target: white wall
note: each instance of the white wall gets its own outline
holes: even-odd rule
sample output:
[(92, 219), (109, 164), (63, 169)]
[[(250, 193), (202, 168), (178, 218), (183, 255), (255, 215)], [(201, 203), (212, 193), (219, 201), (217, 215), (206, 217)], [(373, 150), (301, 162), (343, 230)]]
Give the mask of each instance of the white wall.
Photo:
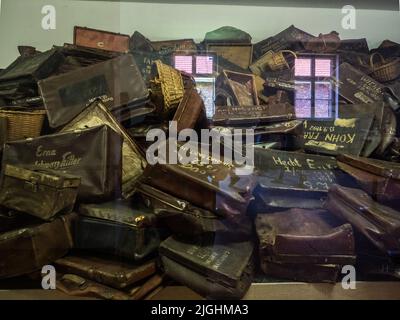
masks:
[[(185, 5), (92, 1), (56, 0), (0, 0), (2, 7), (0, 18), (0, 68), (8, 65), (18, 55), (16, 46), (24, 44), (36, 46), (40, 50), (48, 49), (54, 44), (60, 45), (66, 42), (72, 42), (73, 26), (78, 25), (131, 34), (134, 30), (138, 30), (151, 39), (155, 40), (193, 37), (197, 41), (202, 40), (206, 32), (224, 25), (232, 25), (249, 32), (253, 37), (254, 42), (275, 34), (292, 24), (313, 34), (324, 33), (334, 30), (340, 33), (342, 38), (355, 38), (366, 37), (371, 47), (377, 46), (383, 39), (390, 39), (400, 43), (400, 13), (392, 11), (366, 10), (357, 10), (357, 26), (355, 30), (344, 30), (341, 26), (342, 13), (340, 9), (282, 8), (241, 6)], [(44, 31), (41, 26), (42, 15), (41, 8), (49, 4), (55, 5), (57, 15), (57, 30)]]

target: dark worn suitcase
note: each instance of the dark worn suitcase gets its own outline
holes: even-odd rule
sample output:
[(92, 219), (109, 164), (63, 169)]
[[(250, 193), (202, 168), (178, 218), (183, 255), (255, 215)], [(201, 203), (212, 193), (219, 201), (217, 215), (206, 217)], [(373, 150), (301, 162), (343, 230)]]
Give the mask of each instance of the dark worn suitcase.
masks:
[(290, 152), (274, 150), (255, 149), (255, 167), (257, 171), (257, 178), (259, 186), (256, 191), (259, 198), (266, 211), (270, 208), (288, 208), (297, 207), (306, 209), (321, 208), (323, 203), (321, 199), (325, 197), (329, 189), (337, 180), (335, 173), (337, 166), (336, 160), (332, 157), (320, 156), (296, 152)]
[(177, 130), (178, 134), (181, 130), (188, 129), (193, 129), (199, 121), (201, 122), (203, 116), (203, 122), (205, 117), (205, 108), (203, 100), (199, 94), (196, 89), (192, 88), (193, 89), (186, 90), (182, 100), (179, 105), (175, 113), (173, 120), (177, 122)]
[(308, 40), (303, 42), (303, 44), (306, 50), (318, 53), (329, 53), (336, 52), (336, 50), (340, 47), (341, 43), (341, 41), (339, 35), (336, 31), (332, 31), (328, 34), (324, 34), (320, 33), (318, 37), (308, 39)]
[[(225, 162), (217, 159), (211, 155), (201, 150), (191, 154), (198, 158), (198, 163), (189, 162), (188, 164), (161, 164), (160, 162), (166, 163), (161, 157), (155, 165), (150, 165), (146, 168), (144, 182), (163, 191), (168, 192), (175, 196), (188, 201), (199, 207), (209, 210), (221, 216), (230, 217), (244, 214), (252, 197), (252, 193), (256, 183), (254, 176), (246, 174), (246, 167)], [(189, 146), (198, 150), (199, 145), (178, 145), (180, 152), (189, 151)], [(239, 175), (241, 170), (243, 170), (243, 175)], [(202, 162), (208, 162), (204, 165)], [(167, 141), (165, 147), (167, 147)]]
[(268, 51), (272, 50), (276, 52), (282, 50), (288, 49), (296, 51), (299, 50), (304, 50), (303, 42), (305, 42), (315, 37), (297, 28), (293, 24), (286, 29), (274, 36), (266, 39), (259, 42), (254, 45), (253, 56), (254, 61), (260, 57)]
[(388, 106), (382, 101), (369, 104), (361, 104), (339, 105), (339, 118), (356, 118), (361, 115), (373, 118), (373, 121), (371, 126), (362, 151), (361, 150), (361, 155), (367, 157), (372, 154), (379, 155), (383, 154), (384, 152), (393, 141), (397, 127), (397, 121), (396, 116), (392, 108)]
[(400, 245), (399, 241), (400, 227), (400, 220), (399, 212), (383, 205), (377, 203), (362, 190), (343, 187), (336, 185), (331, 187), (328, 197), (324, 207), (333, 214), (346, 221), (352, 224), (354, 228), (364, 235), (373, 245), (386, 255), (396, 257), (400, 257)]
[(75, 236), (76, 248), (81, 249), (90, 250), (122, 257), (135, 261), (142, 260), (153, 253), (158, 248), (160, 241), (160, 236), (158, 231), (155, 227), (155, 215), (146, 208), (133, 208), (130, 202), (125, 200), (100, 204), (81, 205), (79, 209), (80, 217), (77, 222)]
[(58, 290), (70, 296), (79, 297), (100, 299), (109, 300), (141, 300), (144, 298), (161, 285), (164, 277), (157, 275), (144, 282), (132, 287), (128, 288), (124, 291), (116, 289), (82, 277), (74, 274), (63, 274), (58, 277), (56, 286)]
[(278, 263), (308, 264), (312, 265), (319, 264), (328, 264), (343, 265), (355, 263), (355, 250), (353, 232), (352, 228), (350, 224), (341, 224), (330, 212), (323, 210), (313, 210), (291, 209), (287, 211), (274, 213), (266, 215), (258, 215), (256, 221), (256, 228), (260, 243), (260, 258), (262, 262), (267, 261)]
[(20, 56), (9, 66), (0, 73), (0, 96), (10, 99), (19, 99), (29, 97), (34, 97), (38, 96), (37, 80), (38, 81), (49, 76), (60, 66), (64, 59), (63, 55), (56, 50), (54, 49), (45, 52), (27, 56)]
[(130, 36), (111, 32), (93, 29), (79, 26), (74, 26), (74, 45), (110, 51), (126, 53), (129, 51)]
[(354, 178), (362, 188), (366, 192), (379, 202), (383, 202), (389, 204), (399, 207), (397, 203), (400, 198), (400, 164), (381, 160), (359, 157), (348, 155), (340, 155), (338, 158), (338, 164), (339, 168)]
[(113, 257), (101, 257), (84, 255), (80, 254), (81, 255), (72, 255), (59, 259), (54, 263), (57, 271), (66, 274), (74, 274), (99, 283), (118, 289), (122, 289), (139, 282), (144, 279), (149, 277), (156, 273), (156, 265), (155, 261), (149, 261), (139, 265), (125, 262), (118, 260)]
[(62, 257), (73, 247), (73, 241), (71, 233), (71, 225), (77, 214), (72, 213), (58, 218), (53, 221), (22, 228), (7, 232), (0, 235), (0, 256), (2, 257), (0, 263), (0, 278), (9, 278), (34, 272)]
[(224, 70), (216, 80), (216, 105), (235, 105), (242, 106), (255, 105), (259, 105), (258, 93), (257, 87), (255, 81), (255, 76), (251, 74), (242, 73)]
[(71, 274), (65, 274), (63, 275), (59, 275), (57, 279), (56, 286), (57, 290), (71, 296), (109, 300), (130, 300), (131, 298), (128, 293), (109, 287), (104, 285), (81, 277), (77, 275)]
[(73, 210), (81, 180), (80, 177), (70, 175), (60, 172), (48, 170), (31, 170), (20, 167), (10, 165), (6, 165), (3, 172), (1, 180), (0, 199), (0, 204), (11, 209), (27, 213), (45, 220), (51, 220), (57, 213), (68, 213)]
[(121, 191), (121, 166), (122, 158), (121, 154), (122, 146), (122, 137), (106, 125), (103, 125), (87, 129), (70, 132), (53, 134), (30, 139), (11, 142), (7, 142), (4, 147), (2, 167), (4, 168), (6, 164), (29, 167), (35, 169), (51, 169), (57, 171), (61, 171), (76, 176), (81, 177), (81, 185), (78, 190), (78, 198), (81, 200), (95, 201), (118, 197)]
[(110, 60), (46, 79), (39, 82), (40, 91), (48, 114), (50, 126), (55, 128), (66, 124), (82, 111), (89, 104), (100, 97), (109, 110), (114, 111), (127, 105), (139, 105), (143, 104), (147, 101), (149, 94), (139, 70), (134, 60), (133, 56), (128, 54)]
[(294, 107), (288, 103), (279, 103), (281, 104), (265, 105), (237, 106), (216, 106), (215, 113), (213, 117), (213, 125), (233, 126), (237, 125), (244, 126), (242, 125), (257, 126), (266, 123), (287, 121), (296, 119)]
[(333, 81), (338, 85), (332, 86), (338, 90), (338, 94), (349, 102), (352, 103), (371, 103), (383, 100), (383, 90), (384, 86), (370, 77), (366, 74), (358, 70), (349, 64), (347, 63), (341, 63), (339, 67), (338, 73), (340, 76), (340, 80), (333, 77)]
[(130, 40), (130, 50), (131, 52), (138, 51), (147, 52), (151, 52), (155, 51), (154, 47), (152, 45), (151, 41), (138, 31), (135, 31), (131, 37)]
[(338, 49), (338, 51), (350, 51), (357, 52), (365, 54), (369, 54), (369, 48), (368, 43), (366, 38), (361, 38), (359, 39), (349, 39), (341, 40), (340, 45)]
[(253, 259), (253, 250), (254, 246), (251, 242), (213, 243), (201, 238), (195, 239), (190, 243), (183, 242), (171, 236), (161, 244), (160, 249), (161, 258), (166, 274), (181, 283), (202, 295), (208, 298), (217, 299), (241, 299), (246, 293), (251, 284), (254, 270)]
[(360, 155), (365, 145), (372, 124), (374, 119), (373, 115), (366, 115), (362, 114), (355, 118), (338, 118), (334, 120), (308, 120), (304, 121), (304, 149), (309, 152), (331, 155), (336, 155), (342, 153), (347, 153), (355, 155)]
[(62, 128), (60, 132), (71, 132), (75, 130), (80, 130), (100, 125), (107, 125), (122, 136), (123, 140), (122, 149), (122, 197), (127, 198), (133, 194), (135, 185), (142, 174), (146, 165), (146, 161), (135, 141), (129, 136), (121, 125), (102, 102), (98, 100), (93, 103), (89, 106), (70, 122)]
[(151, 43), (152, 47), (160, 54), (165, 55), (170, 55), (178, 51), (183, 52), (188, 51), (190, 52), (197, 51), (197, 47), (193, 39), (179, 39), (178, 40), (174, 40), (152, 41)]
[(247, 70), (252, 62), (253, 51), (253, 47), (251, 43), (232, 43), (227, 42), (223, 43), (206, 43), (206, 51), (215, 53), (219, 56), (224, 58), (230, 62), (244, 69)]
[(0, 207), (0, 233), (4, 233), (10, 231), (18, 229), (32, 225), (43, 223), (41, 220), (25, 213), (12, 210), (4, 207)]
[(197, 235), (208, 234), (217, 234), (225, 238), (230, 237), (236, 239), (249, 239), (252, 233), (252, 225), (250, 220), (246, 216), (238, 217), (234, 220), (221, 218), (212, 212), (192, 205), (190, 202), (177, 198), (148, 185), (142, 184), (137, 188), (137, 192), (141, 197), (146, 205), (152, 209), (161, 225), (165, 225), (175, 234), (187, 238)]

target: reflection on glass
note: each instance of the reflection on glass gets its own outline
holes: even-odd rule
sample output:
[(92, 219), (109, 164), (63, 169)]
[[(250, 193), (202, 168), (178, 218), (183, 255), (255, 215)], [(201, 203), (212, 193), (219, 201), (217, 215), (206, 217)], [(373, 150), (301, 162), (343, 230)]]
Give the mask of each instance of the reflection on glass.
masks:
[(328, 118), (330, 117), (331, 101), (332, 100), (315, 100), (315, 117), (318, 118)]
[(310, 118), (311, 116), (311, 100), (307, 100), (297, 99), (295, 101), (295, 105), (296, 117), (301, 118)]
[(175, 56), (175, 68), (178, 70), (186, 72), (190, 74), (194, 73), (193, 72), (193, 65), (192, 67), (193, 61), (192, 56)]
[(328, 82), (316, 82), (315, 85), (315, 98), (318, 99), (331, 99), (331, 84)]
[(298, 57), (295, 61), (295, 76), (300, 76), (307, 77), (311, 76), (311, 59), (299, 58)]
[(196, 59), (196, 74), (212, 74), (213, 72), (213, 57), (211, 56), (197, 56)]
[(330, 77), (331, 75), (331, 60), (329, 59), (316, 59), (315, 62), (315, 76), (320, 77)]
[(296, 95), (296, 99), (311, 99), (311, 83), (309, 82), (304, 82), (296, 81), (295, 84)]

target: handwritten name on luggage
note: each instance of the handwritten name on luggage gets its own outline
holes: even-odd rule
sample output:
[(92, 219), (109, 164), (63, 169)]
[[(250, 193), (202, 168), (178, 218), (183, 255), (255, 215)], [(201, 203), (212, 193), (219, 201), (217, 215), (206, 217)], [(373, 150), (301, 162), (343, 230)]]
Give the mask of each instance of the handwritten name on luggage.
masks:
[[(62, 154), (60, 160), (53, 161), (35, 160), (35, 166), (48, 169), (57, 169), (70, 167), (79, 165), (82, 159), (82, 158), (76, 156), (71, 152), (66, 152)], [(36, 150), (35, 154), (36, 158), (40, 158), (57, 157), (57, 150), (51, 149), (47, 150), (41, 145), (39, 145)]]

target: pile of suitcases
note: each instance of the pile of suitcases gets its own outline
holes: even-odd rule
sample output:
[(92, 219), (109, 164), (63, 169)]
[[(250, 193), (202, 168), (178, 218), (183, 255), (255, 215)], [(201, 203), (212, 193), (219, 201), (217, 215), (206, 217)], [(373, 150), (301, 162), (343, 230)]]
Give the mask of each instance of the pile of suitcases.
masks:
[[(25, 275), (37, 280), (44, 265), (53, 265), (57, 271), (56, 288), (69, 295), (109, 299), (151, 299), (164, 286), (178, 282), (211, 299), (241, 299), (261, 273), (273, 279), (334, 283), (341, 280), (343, 266), (355, 266), (358, 279), (398, 279), (400, 248), (400, 139), (398, 126), (400, 99), (400, 44), (386, 40), (377, 49), (369, 50), (366, 39), (342, 40), (336, 32), (314, 36), (291, 26), (278, 34), (253, 45), (250, 35), (234, 27), (223, 27), (207, 34), (199, 45), (190, 39), (153, 42), (138, 32), (130, 36), (75, 26), (74, 42), (42, 52), (28, 46), (19, 47), (20, 57), (0, 73), (0, 134), (2, 159), (0, 189), (0, 282)], [(178, 144), (181, 148), (196, 149), (193, 162), (186, 164), (161, 161), (149, 164), (145, 155), (152, 143), (146, 138), (151, 129), (162, 129), (167, 139), (160, 146), (166, 151), (165, 160), (170, 159), (172, 130), (169, 121), (176, 121), (176, 134), (192, 128), (200, 135), (201, 129), (213, 129), (219, 137), (254, 130), (254, 159), (252, 174), (242, 174), (247, 166), (221, 158), (205, 165), (200, 161), (209, 145)], [(207, 118), (204, 102), (192, 75), (170, 66), (176, 52), (186, 54), (210, 52), (218, 56), (214, 117)], [(329, 76), (316, 75), (312, 87), (329, 84), (328, 98), (315, 95), (308, 90), (305, 59), (335, 59)], [(331, 117), (304, 116), (303, 102), (328, 100), (336, 107)], [(232, 152), (244, 153), (244, 149), (233, 148)]]

